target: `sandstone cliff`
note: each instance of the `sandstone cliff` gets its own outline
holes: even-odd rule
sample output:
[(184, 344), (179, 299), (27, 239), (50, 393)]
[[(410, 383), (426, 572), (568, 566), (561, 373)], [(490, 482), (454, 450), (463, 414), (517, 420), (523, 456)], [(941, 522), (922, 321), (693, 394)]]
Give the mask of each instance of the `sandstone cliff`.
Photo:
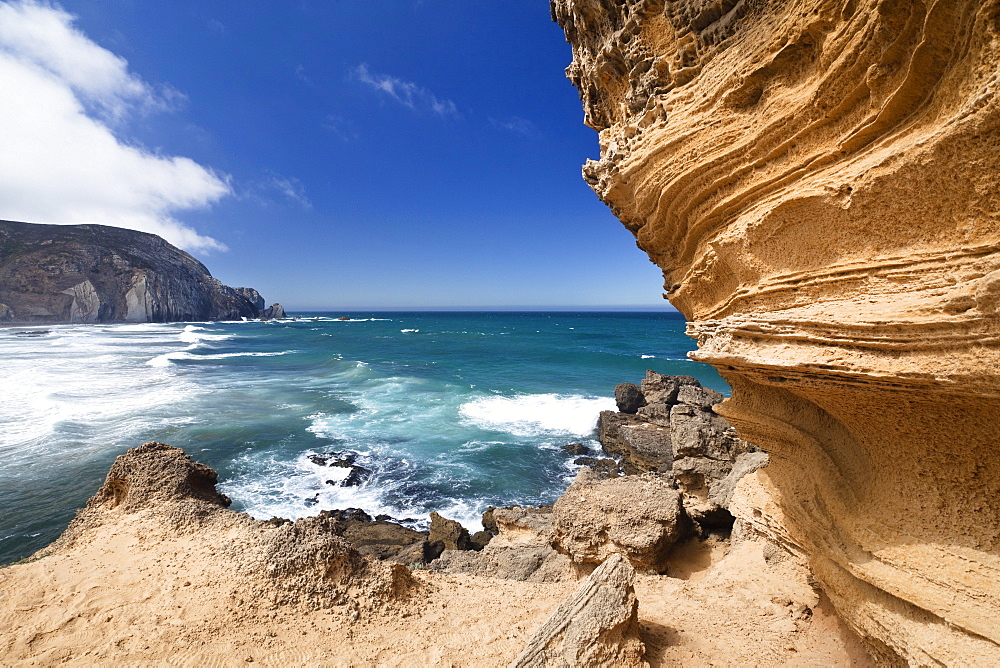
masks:
[(230, 288), (211, 276), (207, 268), (193, 257), (153, 234), (100, 225), (48, 225), (0, 221), (0, 322), (152, 322), (226, 320), (261, 317), (265, 312), (263, 298), (252, 288)]
[(754, 476), (771, 499), (744, 518), (747, 525), (807, 554), (816, 576), (843, 616), (865, 638), (871, 653), (884, 662), (990, 664), (1000, 663), (1000, 460), (997, 456), (1000, 407), (1000, 322), (996, 314), (1000, 295), (1000, 104), (1000, 3), (995, 0), (554, 0), (551, 10), (572, 44), (574, 58), (566, 73), (581, 92), (587, 124), (600, 132), (601, 160), (587, 162), (583, 175), (663, 271), (667, 295), (689, 320), (689, 332), (700, 343), (695, 358), (713, 364), (730, 383), (734, 394), (719, 410), (744, 438), (768, 450), (772, 464)]

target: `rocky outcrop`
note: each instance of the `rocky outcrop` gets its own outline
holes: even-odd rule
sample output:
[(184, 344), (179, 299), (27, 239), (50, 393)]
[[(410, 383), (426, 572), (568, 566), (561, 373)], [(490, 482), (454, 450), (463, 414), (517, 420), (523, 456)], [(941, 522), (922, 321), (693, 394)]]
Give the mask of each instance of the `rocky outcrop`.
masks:
[[(64, 323), (147, 322), (230, 320), (261, 317), (265, 313), (263, 298), (252, 288), (230, 288), (211, 276), (207, 268), (193, 257), (153, 234), (99, 225), (48, 225), (0, 221), (0, 322)], [(284, 310), (277, 304), (266, 310), (273, 318), (284, 317)]]
[[(738, 438), (734, 429), (714, 410), (723, 399), (721, 394), (703, 387), (693, 377), (664, 375), (649, 370), (639, 387), (625, 382), (616, 388), (616, 396), (628, 395), (627, 402), (619, 401), (620, 412), (605, 411), (600, 414), (598, 426), (599, 439), (605, 452), (619, 458), (625, 474), (657, 472), (669, 477), (682, 494), (685, 513), (704, 532), (728, 531), (734, 520), (721, 500), (728, 498), (725, 489), (730, 489), (744, 473), (752, 469), (750, 461), (758, 468), (766, 464), (767, 456), (756, 452), (756, 447)], [(741, 466), (733, 468), (739, 457), (752, 454)]]
[(234, 598), (263, 599), (278, 605), (303, 605), (310, 608), (350, 605), (356, 608), (384, 606), (406, 595), (415, 585), (408, 569), (400, 564), (386, 564), (368, 559), (341, 536), (351, 528), (341, 515), (326, 513), (292, 522), (287, 520), (258, 521), (227, 508), (231, 500), (214, 489), (218, 474), (206, 465), (195, 462), (181, 450), (162, 443), (149, 442), (117, 457), (104, 483), (56, 542), (43, 552), (47, 555), (70, 551), (76, 543), (87, 543), (102, 525), (143, 526), (141, 539), (158, 540), (190, 551), (191, 560), (204, 560), (207, 553), (227, 572), (227, 582), (235, 589)]
[(681, 501), (681, 495), (669, 477), (653, 474), (602, 479), (583, 467), (572, 484), (553, 506), (553, 530), (551, 542), (556, 550), (568, 555), (576, 566), (600, 564), (612, 554), (623, 554), (635, 568), (659, 572), (666, 571), (670, 548), (690, 531)]
[(642, 658), (646, 648), (639, 636), (638, 603), (634, 589), (635, 571), (621, 555), (613, 554), (602, 563), (533, 635), (524, 651), (509, 665), (513, 668), (535, 668), (541, 666), (594, 667), (649, 666)]
[(843, 616), (882, 662), (992, 664), (1000, 663), (1000, 504), (1000, 469), (996, 416), (1000, 414), (1000, 232), (998, 64), (1000, 60), (1000, 4), (995, 0), (885, 1), (739, 0), (554, 0), (551, 10), (574, 48), (568, 73), (583, 99), (586, 123), (600, 132), (601, 160), (588, 162), (583, 175), (663, 271), (666, 294), (687, 319), (700, 348), (692, 357), (713, 364), (734, 390), (718, 410), (746, 438), (771, 454), (770, 466), (754, 474), (773, 489), (782, 519), (779, 539), (808, 555), (817, 578)]
[(494, 537), (479, 551), (446, 551), (430, 565), (433, 570), (445, 573), (461, 573), (520, 581), (541, 582), (555, 582), (574, 578), (574, 571), (567, 555), (556, 552), (552, 547), (553, 527), (553, 510), (550, 505), (537, 508), (513, 506), (504, 508), (491, 508), (484, 515), (483, 524)]

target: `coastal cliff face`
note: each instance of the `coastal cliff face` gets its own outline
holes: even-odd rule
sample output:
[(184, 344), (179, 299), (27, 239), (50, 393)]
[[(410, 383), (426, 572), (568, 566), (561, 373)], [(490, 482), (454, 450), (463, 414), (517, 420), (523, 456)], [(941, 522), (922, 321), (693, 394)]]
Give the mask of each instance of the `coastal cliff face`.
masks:
[(202, 263), (153, 234), (99, 225), (48, 225), (0, 221), (0, 322), (79, 322), (84, 323), (228, 320), (260, 317), (265, 311), (263, 298), (252, 288), (229, 288), (213, 277)]
[(584, 177), (663, 271), (668, 298), (685, 316), (700, 347), (694, 358), (714, 365), (733, 387), (733, 396), (718, 408), (743, 437), (769, 451), (771, 464), (755, 475), (772, 500), (741, 519), (809, 557), (812, 569), (844, 619), (863, 636), (872, 654), (884, 662), (993, 664), (1000, 660), (1000, 436), (1000, 319), (1000, 149), (1000, 3), (995, 0), (554, 0), (551, 11), (574, 48), (567, 74), (582, 94), (586, 123), (600, 133), (601, 158), (584, 166)]

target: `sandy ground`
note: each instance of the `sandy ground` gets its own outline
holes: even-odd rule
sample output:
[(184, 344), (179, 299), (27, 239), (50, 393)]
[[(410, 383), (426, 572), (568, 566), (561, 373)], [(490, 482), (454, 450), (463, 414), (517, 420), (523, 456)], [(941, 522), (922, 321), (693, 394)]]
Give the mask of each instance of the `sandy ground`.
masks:
[[(349, 604), (322, 610), (252, 599), (234, 580), (224, 546), (234, 538), (223, 532), (178, 532), (140, 512), (94, 529), (72, 545), (34, 562), (0, 569), (0, 665), (104, 664), (203, 666), (265, 665), (398, 666), (503, 666), (519, 654), (534, 631), (576, 587), (576, 582), (538, 584), (415, 570), (418, 585), (407, 598), (372, 611)], [(869, 665), (863, 651), (807, 583), (807, 571), (790, 559), (768, 564), (759, 543), (744, 543), (720, 560), (726, 546), (696, 546), (678, 555), (675, 577), (640, 575), (636, 583), (643, 637), (651, 665)]]

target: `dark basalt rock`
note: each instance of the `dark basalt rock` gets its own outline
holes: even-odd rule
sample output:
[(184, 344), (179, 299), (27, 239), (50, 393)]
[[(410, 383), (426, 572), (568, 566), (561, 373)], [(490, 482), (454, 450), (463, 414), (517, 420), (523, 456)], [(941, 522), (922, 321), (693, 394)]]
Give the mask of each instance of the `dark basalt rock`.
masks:
[(580, 443), (571, 443), (560, 447), (560, 449), (570, 455), (574, 456), (589, 455), (590, 453), (590, 449), (582, 444)]
[(201, 262), (153, 234), (100, 225), (51, 225), (0, 221), (0, 322), (80, 322), (84, 323), (231, 320), (260, 318), (264, 301), (253, 288), (230, 288), (214, 278)]
[(619, 412), (630, 414), (634, 414), (647, 403), (640, 387), (630, 383), (621, 383), (615, 387), (614, 395)]
[(346, 478), (340, 482), (340, 487), (348, 487), (359, 486), (366, 482), (372, 475), (372, 471), (360, 466), (354, 465)]
[(332, 466), (348, 468), (355, 465), (358, 456), (357, 453), (350, 451), (341, 451), (337, 452), (328, 452), (309, 455), (307, 458), (315, 464), (323, 466)]

